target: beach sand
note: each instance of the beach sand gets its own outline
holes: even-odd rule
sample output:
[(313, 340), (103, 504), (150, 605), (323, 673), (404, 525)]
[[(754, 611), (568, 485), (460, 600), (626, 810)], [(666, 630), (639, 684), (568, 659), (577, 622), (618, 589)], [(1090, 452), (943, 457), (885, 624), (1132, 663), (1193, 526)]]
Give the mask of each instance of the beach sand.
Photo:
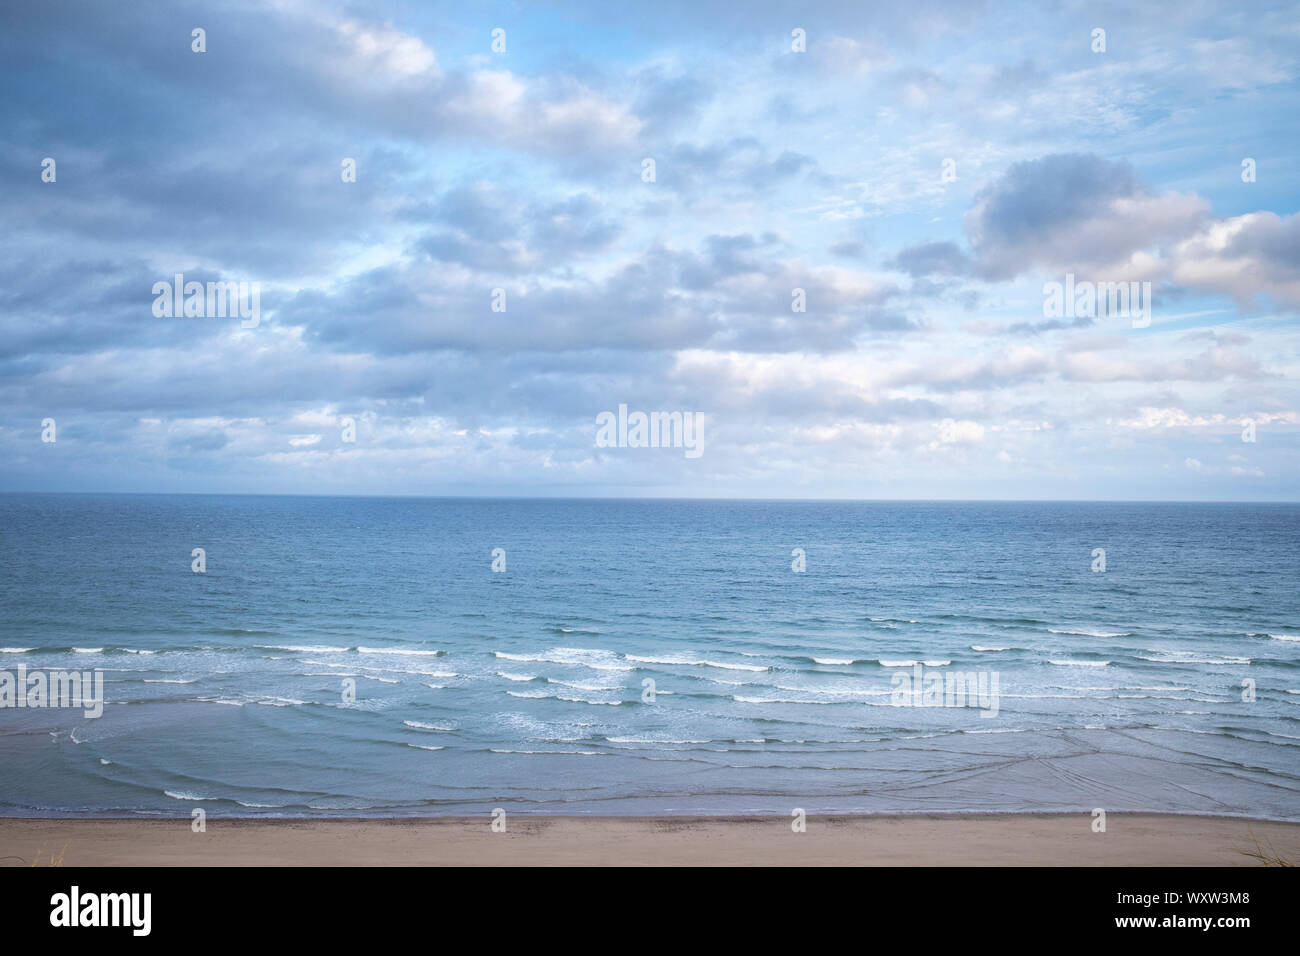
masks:
[(506, 833), (492, 832), (490, 816), (401, 820), (262, 820), (209, 818), (205, 833), (193, 833), (189, 817), (166, 820), (0, 818), (0, 865), (130, 866), (135, 865), (225, 866), (238, 865), (524, 865), (1006, 865), (1131, 866), (1177, 865), (1260, 866), (1256, 853), (1300, 864), (1300, 824), (1218, 817), (1111, 813), (1104, 833), (1093, 833), (1090, 814), (809, 816), (805, 833), (793, 833), (789, 817), (508, 817)]

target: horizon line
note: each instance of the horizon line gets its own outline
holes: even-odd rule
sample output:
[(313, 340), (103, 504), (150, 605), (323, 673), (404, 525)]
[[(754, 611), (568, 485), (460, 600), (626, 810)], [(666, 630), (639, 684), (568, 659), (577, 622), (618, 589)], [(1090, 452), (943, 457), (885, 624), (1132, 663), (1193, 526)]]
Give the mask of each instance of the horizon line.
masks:
[(66, 496), (89, 495), (112, 496), (196, 497), (339, 498), (468, 501), (616, 501), (637, 502), (662, 501), (695, 502), (917, 504), (1153, 504), (1300, 505), (1300, 499), (1196, 499), (1128, 498), (935, 498), (763, 497), (667, 495), (651, 496), (619, 495), (537, 495), (358, 493), (261, 492), (91, 491), (59, 491), (16, 489), (0, 489), (0, 495)]

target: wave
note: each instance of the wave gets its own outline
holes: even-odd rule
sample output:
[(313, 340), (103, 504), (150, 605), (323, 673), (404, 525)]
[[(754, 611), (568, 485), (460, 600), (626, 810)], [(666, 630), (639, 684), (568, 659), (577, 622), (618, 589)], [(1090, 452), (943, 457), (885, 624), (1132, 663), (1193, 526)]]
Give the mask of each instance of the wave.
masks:
[(285, 651), (315, 653), (345, 653), (353, 648), (316, 645), (252, 645), (256, 649), (284, 650)]
[(618, 744), (662, 744), (685, 745), (700, 745), (716, 742), (711, 739), (679, 739), (606, 737), (607, 742)]
[(197, 682), (197, 678), (193, 679), (144, 679), (142, 683), (176, 684), (191, 684)]
[(631, 671), (637, 669), (632, 666), (618, 663), (615, 655), (608, 651), (597, 649), (569, 648), (556, 648), (542, 654), (514, 654), (497, 651), (492, 652), (497, 658), (519, 662), (546, 663), (553, 663), (586, 667), (599, 670)]
[(115, 648), (95, 647), (91, 648), (73, 647), (0, 647), (0, 653), (10, 653), (14, 654), (34, 652), (56, 654), (70, 653), (91, 654), (101, 654), (117, 652), (132, 654), (156, 654), (161, 652), (154, 650), (148, 650), (128, 648)]
[(623, 705), (624, 701), (611, 701), (595, 700), (587, 698), (573, 697), (555, 694), (548, 694), (543, 692), (535, 693), (526, 693), (511, 691), (505, 691), (509, 696), (526, 699), (549, 699), (594, 705), (617, 706)]
[(374, 648), (359, 646), (356, 651), (363, 654), (387, 654), (407, 656), (440, 656), (445, 655), (446, 651), (440, 649), (434, 650), (380, 648)]
[(698, 660), (679, 657), (648, 657), (628, 654), (624, 656), (627, 660), (645, 663), (688, 666), (707, 666), (723, 669), (753, 672), (765, 672), (770, 670), (770, 666), (764, 666), (711, 661), (703, 659)]
[(832, 695), (853, 696), (889, 696), (894, 691), (885, 689), (822, 689), (806, 687), (797, 687), (785, 685), (774, 685), (777, 689), (795, 692), (801, 692)]
[(991, 646), (971, 645), (971, 650), (979, 652), (998, 652), (1014, 650), (1014, 648), (1007, 646)]
[(811, 660), (817, 664), (830, 665), (852, 665), (858, 661), (853, 658), (824, 658), (812, 657)]
[(1226, 658), (1191, 657), (1186, 656), (1176, 657), (1165, 657), (1161, 658), (1138, 655), (1139, 659), (1157, 663), (1181, 664), (1190, 663), (1230, 665), (1246, 665), (1251, 663), (1253, 659), (1240, 657)]
[(1101, 667), (1110, 665), (1110, 661), (1090, 661), (1068, 660), (1061, 660), (1049, 659), (1048, 663), (1053, 665), (1062, 666), (1084, 666)]
[(509, 680), (519, 682), (527, 682), (537, 679), (536, 675), (518, 674), (507, 673), (498, 671), (496, 676)]
[(445, 746), (441, 745), (422, 745), (407, 742), (406, 746), (429, 751), (439, 751), (445, 749)]
[(566, 681), (553, 678), (546, 678), (547, 683), (564, 686), (579, 690), (600, 691), (605, 691), (622, 690), (624, 686), (620, 685), (594, 684), (589, 682), (571, 681)]
[(437, 724), (430, 724), (417, 721), (405, 720), (404, 725), (409, 727), (426, 730), (440, 731), (447, 732), (457, 729), (453, 726)]
[(887, 667), (912, 667), (919, 664), (931, 667), (943, 667), (952, 664), (951, 660), (927, 660), (923, 661), (911, 660), (886, 660), (882, 659), (877, 662), (882, 666)]
[(1061, 629), (1047, 628), (1050, 633), (1065, 635), (1070, 635), (1087, 636), (1099, 638), (1114, 638), (1131, 636), (1131, 632), (1109, 632), (1093, 630), (1083, 630)]
[[(417, 668), (400, 668), (367, 666), (354, 663), (344, 664), (339, 664), (328, 661), (320, 661), (309, 659), (301, 659), (301, 663), (316, 666), (325, 666), (335, 668), (346, 668), (350, 671), (360, 671), (392, 673), (439, 677), (452, 677), (459, 676), (457, 673)], [(337, 676), (356, 676), (341, 670)]]

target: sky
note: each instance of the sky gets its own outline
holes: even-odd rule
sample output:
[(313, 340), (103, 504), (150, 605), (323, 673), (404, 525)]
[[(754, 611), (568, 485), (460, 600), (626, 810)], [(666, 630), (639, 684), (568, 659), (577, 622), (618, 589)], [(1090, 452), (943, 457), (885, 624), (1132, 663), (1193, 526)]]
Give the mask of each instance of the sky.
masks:
[[(691, 3), (85, 2), (14, 0), (0, 14), (0, 491), (909, 499), (1300, 500), (1300, 167), (1300, 20), (1291, 4), (909, 3)], [(699, 451), (598, 440), (598, 418), (620, 408), (694, 420)], [(182, 281), (247, 283), (250, 318), (200, 304), (200, 315), (167, 314), (158, 288)], [(1150, 311), (1051, 306), (1052, 290), (1122, 282)]]

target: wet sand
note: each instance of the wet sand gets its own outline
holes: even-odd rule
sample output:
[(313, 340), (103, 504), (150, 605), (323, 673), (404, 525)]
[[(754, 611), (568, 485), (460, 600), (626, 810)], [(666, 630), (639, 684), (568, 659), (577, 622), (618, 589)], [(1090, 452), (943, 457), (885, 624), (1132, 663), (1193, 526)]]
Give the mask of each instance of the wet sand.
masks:
[(1095, 832), (1089, 814), (879, 815), (809, 816), (804, 833), (793, 832), (789, 817), (507, 817), (505, 832), (494, 832), (490, 816), (391, 820), (355, 819), (255, 820), (208, 818), (206, 832), (194, 833), (189, 816), (170, 820), (0, 818), (0, 865), (131, 866), (141, 865), (184, 866), (422, 866), (669, 865), (692, 866), (774, 865), (997, 866), (1036, 865), (1093, 866), (1261, 866), (1256, 854), (1300, 864), (1300, 824), (1221, 817), (1111, 813), (1104, 833)]

